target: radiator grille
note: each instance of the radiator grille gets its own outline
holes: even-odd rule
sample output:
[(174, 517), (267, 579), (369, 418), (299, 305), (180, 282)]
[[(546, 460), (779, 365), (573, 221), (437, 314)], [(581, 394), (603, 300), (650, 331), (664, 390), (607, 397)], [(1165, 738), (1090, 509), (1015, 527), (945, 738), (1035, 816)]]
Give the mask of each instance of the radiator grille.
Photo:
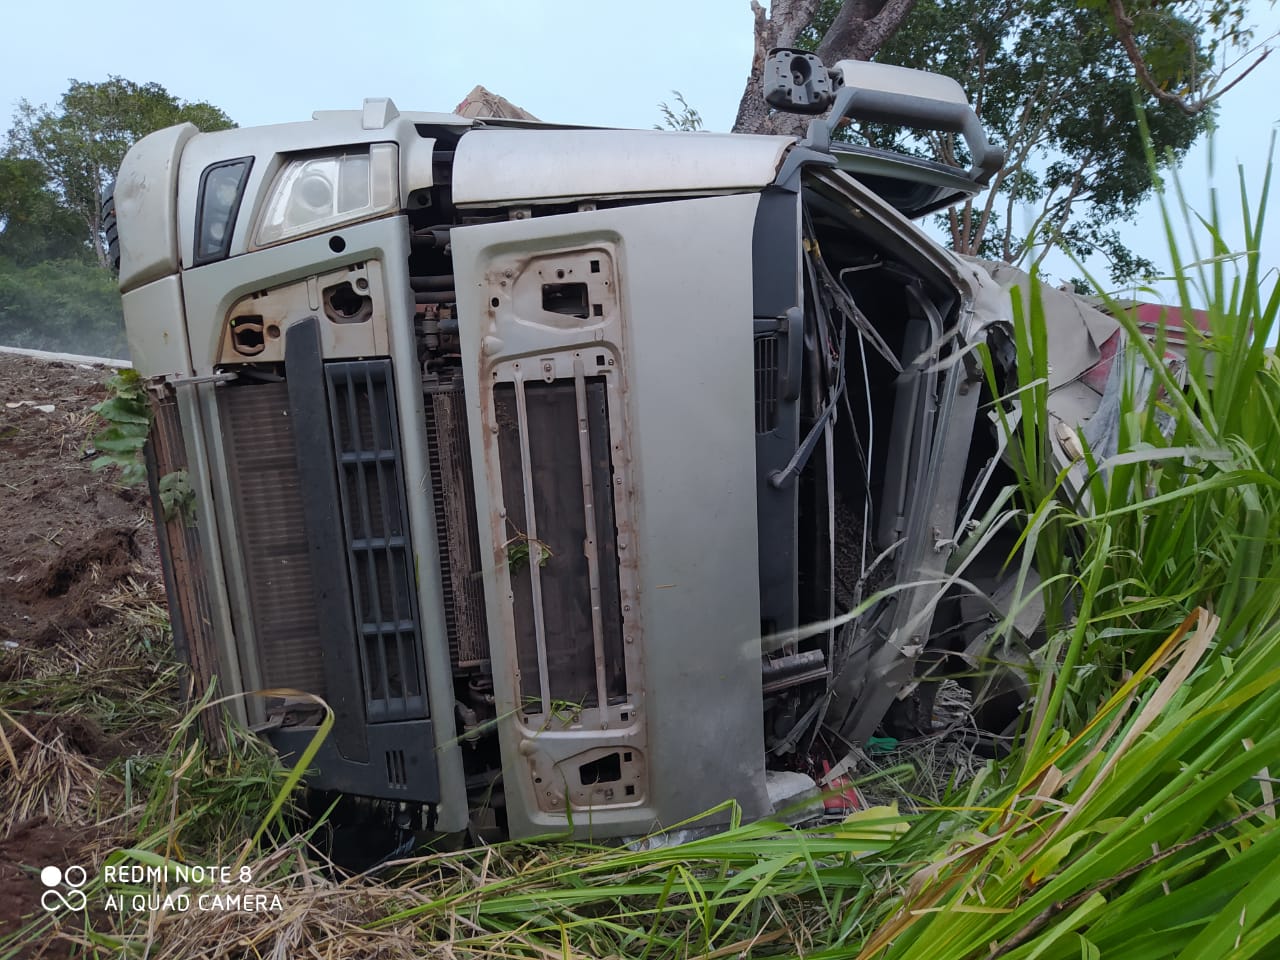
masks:
[(489, 652), (479, 549), (474, 503), (474, 491), (463, 384), (458, 377), (427, 385), (424, 411), (437, 534), (441, 547), (440, 556), (446, 625), (452, 663), (455, 668), (473, 667), (488, 661)]
[(755, 427), (757, 435), (773, 431), (777, 425), (778, 337), (774, 335), (755, 338)]
[(230, 482), (237, 509), (238, 535), (246, 572), (252, 622), (257, 639), (263, 680), (269, 687), (287, 687), (325, 696), (326, 687), (319, 641), (314, 585), (309, 556), (287, 385), (283, 382), (228, 386), (218, 391), (230, 473)]
[[(530, 529), (530, 507), (536, 518), (537, 543), (517, 543), (521, 549), (508, 551), (517, 656), (522, 700), (527, 710), (546, 710), (538, 659), (545, 657), (548, 675), (545, 691), (551, 700), (594, 707), (599, 702), (588, 567), (579, 414), (573, 381), (559, 380), (553, 383), (495, 384), (494, 399), (504, 506), (513, 531), (524, 533)], [(602, 377), (585, 379), (586, 419), (598, 555), (605, 690), (609, 702), (620, 702), (627, 694), (622, 626), (607, 391)], [(518, 388), (526, 393), (529, 463), (523, 463)], [(536, 564), (540, 604), (534, 601), (533, 568)], [(525, 498), (526, 470), (532, 491), (532, 505)]]
[(367, 716), (370, 721), (414, 719), (427, 716), (415, 589), (416, 575), (408, 539), (408, 524), (390, 360), (330, 362), (325, 365), (342, 510), (362, 664)]
[[(160, 480), (167, 475), (188, 469), (188, 461), (176, 398), (171, 396), (152, 401), (154, 420), (147, 447), (147, 463), (158, 537), (164, 569), (171, 622), (178, 654), (188, 666), (195, 694), (202, 695), (217, 672), (217, 658), (210, 603), (197, 526), (179, 513), (167, 519), (163, 516), (158, 493)], [(202, 711), (200, 723), (208, 742), (219, 750), (223, 743), (223, 723), (215, 711)]]

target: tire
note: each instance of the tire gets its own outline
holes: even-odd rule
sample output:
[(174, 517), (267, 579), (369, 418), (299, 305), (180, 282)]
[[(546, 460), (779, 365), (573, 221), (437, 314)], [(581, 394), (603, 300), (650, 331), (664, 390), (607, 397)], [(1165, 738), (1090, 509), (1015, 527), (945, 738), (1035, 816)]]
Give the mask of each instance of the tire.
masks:
[(107, 263), (112, 272), (118, 275), (120, 267), (120, 256), (118, 230), (114, 202), (114, 181), (108, 188), (104, 196), (101, 207), (101, 223), (107, 246)]

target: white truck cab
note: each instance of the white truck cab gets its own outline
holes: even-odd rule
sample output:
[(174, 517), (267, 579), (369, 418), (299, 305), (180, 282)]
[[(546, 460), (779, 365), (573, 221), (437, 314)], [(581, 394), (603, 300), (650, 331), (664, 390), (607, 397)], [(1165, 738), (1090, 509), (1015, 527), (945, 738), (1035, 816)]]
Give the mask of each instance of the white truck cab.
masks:
[[(778, 50), (770, 61), (769, 100), (779, 108), (832, 112), (797, 138), (581, 128), (400, 110), (386, 99), (296, 123), (205, 134), (183, 125), (145, 137), (126, 156), (113, 195), (120, 282), (133, 361), (154, 395), (151, 483), (185, 470), (195, 495), (192, 514), (158, 519), (175, 638), (200, 691), (216, 678), (220, 694), (267, 690), (232, 707), (289, 762), (311, 742), (326, 703), (336, 720), (307, 777), (312, 790), (356, 797), (403, 828), (600, 837), (635, 835), (711, 813), (705, 823), (771, 814), (769, 771), (811, 771), (907, 709), (925, 666), (993, 624), (941, 589), (962, 521), (984, 500), (999, 446), (979, 404), (992, 401), (974, 345), (987, 343), (1001, 372), (1010, 358), (1008, 297), (981, 266), (950, 254), (911, 221), (979, 191), (1001, 164), (954, 80), (852, 60), (828, 70), (809, 54)], [(902, 155), (830, 143), (831, 130), (848, 116), (961, 134), (975, 165), (961, 170)]]

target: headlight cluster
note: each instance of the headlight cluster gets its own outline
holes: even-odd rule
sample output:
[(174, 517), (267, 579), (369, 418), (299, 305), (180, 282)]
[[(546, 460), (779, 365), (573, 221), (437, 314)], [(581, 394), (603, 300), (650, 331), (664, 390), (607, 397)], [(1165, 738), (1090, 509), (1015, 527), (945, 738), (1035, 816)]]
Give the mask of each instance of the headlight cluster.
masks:
[(344, 152), (291, 160), (277, 174), (253, 237), (253, 246), (261, 247), (342, 224), (352, 223), (394, 210), (399, 207), (398, 152), (395, 144), (381, 143), (364, 148), (350, 148)]

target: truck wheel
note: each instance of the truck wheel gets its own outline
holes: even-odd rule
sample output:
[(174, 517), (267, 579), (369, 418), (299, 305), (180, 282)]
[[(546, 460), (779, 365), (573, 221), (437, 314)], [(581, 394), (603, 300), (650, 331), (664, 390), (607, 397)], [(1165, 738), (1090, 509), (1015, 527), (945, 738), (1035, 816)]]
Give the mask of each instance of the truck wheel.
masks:
[(120, 265), (119, 239), (114, 202), (114, 180), (105, 193), (101, 207), (101, 223), (107, 246), (107, 261), (109, 268), (118, 275)]

